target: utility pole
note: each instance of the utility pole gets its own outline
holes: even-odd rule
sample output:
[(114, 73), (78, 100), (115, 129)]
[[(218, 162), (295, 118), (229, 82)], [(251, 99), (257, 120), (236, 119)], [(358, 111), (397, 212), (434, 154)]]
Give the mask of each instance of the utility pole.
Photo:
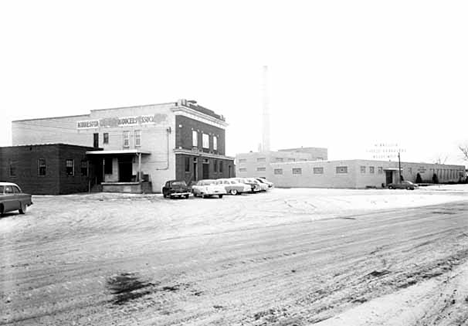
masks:
[(398, 168), (399, 176), (398, 183), (401, 183), (401, 166), (400, 153), (400, 149), (398, 149)]

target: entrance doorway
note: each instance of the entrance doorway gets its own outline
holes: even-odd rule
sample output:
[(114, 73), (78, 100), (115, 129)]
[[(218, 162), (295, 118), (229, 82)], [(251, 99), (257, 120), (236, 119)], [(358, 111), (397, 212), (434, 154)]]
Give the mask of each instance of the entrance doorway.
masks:
[(132, 169), (133, 161), (133, 157), (131, 156), (122, 156), (121, 158), (120, 156), (118, 160), (119, 164), (119, 182), (128, 182), (132, 181), (133, 167)]
[(393, 171), (387, 171), (389, 170), (385, 171), (386, 175), (386, 185), (391, 184), (389, 183), (393, 183)]
[(203, 165), (203, 172), (202, 170), (203, 179), (209, 179), (209, 162), (208, 160), (204, 160)]

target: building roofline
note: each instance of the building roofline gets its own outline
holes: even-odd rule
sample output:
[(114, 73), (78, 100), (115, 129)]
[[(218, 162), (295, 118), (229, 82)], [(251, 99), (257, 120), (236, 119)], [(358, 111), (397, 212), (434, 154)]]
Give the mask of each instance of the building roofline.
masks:
[(36, 147), (55, 146), (59, 146), (76, 147), (89, 149), (93, 149), (95, 147), (89, 146), (85, 146), (73, 144), (61, 143), (44, 143), (40, 144), (24, 144), (20, 145), (2, 146), (0, 147), (1, 149), (6, 148), (11, 148), (30, 147)]

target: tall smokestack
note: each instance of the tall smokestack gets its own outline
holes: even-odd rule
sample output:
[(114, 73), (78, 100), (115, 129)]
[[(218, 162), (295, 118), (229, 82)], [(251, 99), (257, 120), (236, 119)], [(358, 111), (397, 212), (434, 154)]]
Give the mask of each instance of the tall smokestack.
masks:
[(264, 65), (263, 70), (263, 124), (262, 133), (263, 131), (262, 138), (262, 151), (270, 151), (270, 122), (268, 96), (268, 67)]

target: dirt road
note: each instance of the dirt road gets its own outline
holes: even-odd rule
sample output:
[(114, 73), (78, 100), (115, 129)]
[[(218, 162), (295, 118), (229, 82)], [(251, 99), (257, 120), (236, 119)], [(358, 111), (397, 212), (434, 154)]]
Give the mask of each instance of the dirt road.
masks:
[(468, 325), (468, 192), (361, 190), (295, 190), (276, 189), (268, 193), (209, 199), (167, 200), (158, 195), (145, 196), (104, 194), (36, 197), (34, 205), (26, 215), (10, 214), (0, 219), (0, 325), (347, 325)]

